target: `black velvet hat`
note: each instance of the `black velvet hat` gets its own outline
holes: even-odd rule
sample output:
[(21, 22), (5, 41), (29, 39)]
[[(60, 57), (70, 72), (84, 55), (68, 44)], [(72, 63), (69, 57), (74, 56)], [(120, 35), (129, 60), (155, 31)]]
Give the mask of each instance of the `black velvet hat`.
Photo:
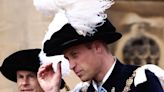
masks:
[(120, 33), (116, 32), (116, 30), (114, 26), (112, 25), (108, 19), (106, 19), (103, 25), (98, 27), (96, 27), (96, 30), (94, 34), (90, 35), (82, 36), (84, 35), (79, 35), (76, 31), (71, 25), (71, 24), (68, 23), (63, 26), (60, 30), (54, 33), (53, 34), (49, 40), (45, 41), (43, 50), (46, 55), (46, 56), (50, 56), (63, 54), (63, 51), (68, 48), (75, 45), (79, 44), (84, 43), (95, 40), (101, 40), (109, 44), (110, 43), (112, 43), (116, 41), (121, 38), (122, 35)]
[[(31, 71), (37, 74), (37, 72), (39, 68), (40, 64), (40, 60), (38, 56), (41, 50), (42, 49), (28, 49), (26, 50), (22, 50), (14, 53), (7, 57), (4, 61), (1, 67), (0, 68), (1, 73), (8, 79), (14, 82), (17, 82), (16, 73), (19, 70), (24, 70)], [(64, 80), (62, 78), (60, 89), (64, 88), (65, 86), (66, 85)]]
[(0, 69), (2, 74), (8, 79), (14, 82), (18, 81), (17, 80), (16, 75), (16, 71), (19, 70), (26, 70), (31, 71), (35, 73), (37, 73), (38, 69), (40, 65), (40, 61), (38, 55), (41, 50), (39, 49), (29, 49), (27, 50), (22, 50), (14, 53), (7, 57), (2, 64), (1, 68)]

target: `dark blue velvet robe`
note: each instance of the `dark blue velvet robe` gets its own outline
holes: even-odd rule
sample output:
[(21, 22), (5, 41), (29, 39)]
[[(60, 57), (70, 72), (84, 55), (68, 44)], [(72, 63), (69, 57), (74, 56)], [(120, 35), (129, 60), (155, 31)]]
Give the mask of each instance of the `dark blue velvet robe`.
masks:
[[(107, 80), (103, 85), (103, 87), (108, 91), (106, 92), (111, 92), (112, 87), (115, 87), (115, 92), (122, 92), (126, 84), (126, 80), (131, 76), (133, 72), (138, 66), (130, 65), (125, 65), (121, 63), (117, 60), (116, 64), (111, 74)], [(135, 87), (134, 84), (133, 82), (130, 88), (131, 90), (128, 92), (164, 92), (162, 87), (158, 79), (153, 73), (148, 70), (146, 70), (146, 73), (147, 81), (136, 86), (138, 87)], [(87, 91), (88, 92), (94, 92), (94, 89), (91, 83)]]

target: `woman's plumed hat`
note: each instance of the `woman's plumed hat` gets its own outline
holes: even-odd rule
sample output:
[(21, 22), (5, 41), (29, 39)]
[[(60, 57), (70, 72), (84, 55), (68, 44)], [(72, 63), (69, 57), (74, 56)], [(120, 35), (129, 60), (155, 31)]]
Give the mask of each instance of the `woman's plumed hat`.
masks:
[(114, 2), (113, 0), (34, 0), (34, 4), (38, 10), (39, 10), (48, 15), (53, 15), (54, 17), (48, 28), (48, 30), (43, 41), (43, 51), (46, 55), (47, 56), (51, 56), (63, 54), (63, 51), (68, 48), (75, 45), (95, 40), (101, 40), (109, 44), (114, 42), (121, 38), (122, 35), (120, 33), (116, 32), (116, 29), (107, 18), (107, 14), (105, 14), (105, 10), (111, 7), (111, 5), (115, 3)]
[(17, 80), (16, 76), (16, 72), (19, 70), (24, 70), (31, 71), (37, 74), (38, 69), (40, 65), (40, 61), (38, 55), (40, 53), (41, 49), (28, 49), (26, 50), (21, 50), (14, 53), (10, 55), (6, 58), (2, 64), (1, 68), (0, 69), (2, 74), (8, 79), (14, 82), (18, 81)]

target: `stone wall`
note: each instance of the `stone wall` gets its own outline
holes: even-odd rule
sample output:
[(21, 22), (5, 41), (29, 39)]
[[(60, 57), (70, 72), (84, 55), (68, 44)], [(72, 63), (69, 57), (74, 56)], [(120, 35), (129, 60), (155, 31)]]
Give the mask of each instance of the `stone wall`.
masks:
[(121, 0), (117, 2), (116, 2), (114, 6), (108, 11), (109, 18), (120, 32), (124, 34), (121, 40), (115, 44), (115, 48), (116, 47), (114, 51), (117, 56), (125, 63), (136, 64), (141, 65), (149, 63), (152, 63), (158, 65), (163, 68), (164, 68), (164, 57), (163, 59), (164, 51), (164, 12), (161, 11), (164, 7), (164, 2), (162, 1), (143, 1), (125, 1)]
[[(109, 18), (113, 23), (116, 27), (118, 31), (122, 32), (124, 35), (122, 39), (118, 42), (112, 45), (112, 52), (118, 56), (118, 58), (124, 61), (123, 63), (127, 63), (130, 62), (130, 64), (137, 64), (133, 62), (134, 58), (124, 58), (131, 52), (125, 48), (129, 46), (134, 50), (136, 49), (132, 47), (132, 43), (136, 43), (138, 40), (140, 44), (137, 43), (137, 46), (142, 48), (145, 50), (144, 46), (150, 46), (148, 47), (154, 46), (153, 49), (148, 49), (148, 52), (152, 51), (153, 53), (147, 54), (152, 57), (158, 55), (155, 59), (156, 62), (150, 62), (156, 64), (164, 68), (164, 60), (162, 56), (164, 53), (163, 47), (164, 41), (164, 12), (161, 11), (164, 7), (164, 3), (163, 0), (116, 0), (115, 6), (114, 4), (111, 9), (107, 11)], [(18, 50), (30, 48), (40, 48), (42, 40), (49, 24), (52, 18), (47, 16), (43, 16), (40, 12), (36, 11), (36, 10), (32, 3), (32, 0), (0, 0), (0, 56), (0, 66), (5, 58), (5, 57)], [(17, 91), (16, 84), (8, 80), (0, 73), (0, 92), (13, 92)], [(66, 75), (65, 79), (68, 85), (72, 88), (80, 81), (72, 71), (67, 77)], [(135, 52), (136, 57), (138, 57), (137, 53), (141, 53), (145, 55), (145, 53), (141, 52)], [(138, 58), (144, 61), (146, 58)], [(145, 62), (141, 62), (138, 64), (145, 64), (146, 60)], [(147, 42), (144, 42), (144, 39), (147, 39)], [(125, 61), (130, 60), (132, 61)]]
[[(0, 65), (1, 65), (4, 59), (9, 55), (14, 52), (18, 50), (32, 48), (39, 48), (41, 47), (41, 43), (48, 26), (52, 18), (47, 16), (43, 16), (40, 12), (36, 11), (35, 6), (34, 8), (32, 0), (0, 0)], [(8, 80), (0, 73), (0, 92), (15, 92), (17, 91), (16, 84)], [(78, 78), (69, 78), (69, 76), (67, 77), (66, 78), (66, 83), (68, 78), (68, 83), (69, 81), (68, 86), (69, 84), (71, 89), (78, 81)], [(73, 76), (74, 77), (76, 75), (72, 75), (71, 77)]]

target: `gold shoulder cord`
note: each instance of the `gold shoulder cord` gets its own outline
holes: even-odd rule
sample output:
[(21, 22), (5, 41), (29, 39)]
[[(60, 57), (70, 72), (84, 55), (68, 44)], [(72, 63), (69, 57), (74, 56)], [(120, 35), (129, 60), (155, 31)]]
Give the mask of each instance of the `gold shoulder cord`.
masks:
[[(122, 92), (127, 92), (131, 90), (130, 87), (133, 82), (133, 80), (136, 75), (136, 72), (137, 68), (134, 72), (133, 70), (133, 74), (126, 80), (126, 85), (123, 90)], [(69, 89), (68, 85), (65, 84), (65, 87), (66, 91), (70, 91), (70, 87)], [(86, 92), (87, 90), (88, 89), (83, 90), (82, 88), (81, 92)], [(111, 91), (114, 92), (116, 91)]]
[(131, 90), (130, 87), (133, 82), (133, 80), (136, 74), (136, 72), (137, 68), (134, 72), (133, 70), (133, 74), (126, 80), (126, 85), (123, 90), (122, 92), (127, 92)]

